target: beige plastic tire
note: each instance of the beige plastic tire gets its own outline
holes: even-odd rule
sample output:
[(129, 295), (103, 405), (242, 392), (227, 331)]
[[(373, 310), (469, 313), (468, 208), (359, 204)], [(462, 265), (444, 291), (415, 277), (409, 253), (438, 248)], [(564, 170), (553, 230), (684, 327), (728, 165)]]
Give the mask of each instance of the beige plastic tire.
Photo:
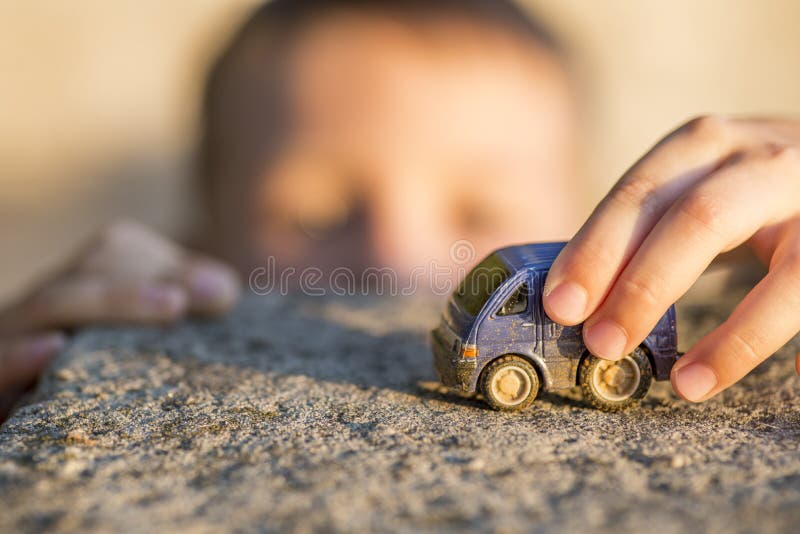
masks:
[(504, 411), (517, 411), (525, 409), (532, 404), (538, 394), (540, 382), (537, 371), (529, 361), (519, 356), (510, 355), (499, 358), (491, 362), (484, 370), (481, 376), (479, 387), (485, 401), (494, 409)]
[(653, 379), (652, 368), (644, 349), (639, 347), (618, 361), (610, 361), (597, 358), (589, 354), (585, 356), (580, 365), (578, 376), (578, 381), (583, 391), (585, 399), (594, 407), (607, 411), (617, 411), (635, 404), (647, 394)]

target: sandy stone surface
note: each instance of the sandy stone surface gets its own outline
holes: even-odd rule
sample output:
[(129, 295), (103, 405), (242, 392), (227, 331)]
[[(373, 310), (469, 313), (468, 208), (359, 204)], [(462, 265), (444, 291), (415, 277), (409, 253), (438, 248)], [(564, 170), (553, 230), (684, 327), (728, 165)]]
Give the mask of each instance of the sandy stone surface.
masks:
[[(274, 531), (514, 531), (701, 532), (796, 531), (800, 519), (800, 381), (794, 371), (794, 342), (728, 392), (701, 406), (676, 400), (667, 385), (659, 382), (642, 405), (617, 415), (586, 408), (577, 391), (543, 395), (529, 411), (508, 415), (487, 410), (479, 400), (443, 394), (423, 382), (434, 380), (425, 332), (436, 323), (440, 302), (372, 299), (335, 300), (252, 297), (222, 322), (189, 322), (169, 330), (145, 328), (99, 329), (82, 332), (32, 397), (0, 430), (0, 531), (80, 530), (173, 531), (251, 530)], [(721, 304), (700, 306), (689, 302), (678, 308), (683, 348), (720, 321), (727, 308)]]

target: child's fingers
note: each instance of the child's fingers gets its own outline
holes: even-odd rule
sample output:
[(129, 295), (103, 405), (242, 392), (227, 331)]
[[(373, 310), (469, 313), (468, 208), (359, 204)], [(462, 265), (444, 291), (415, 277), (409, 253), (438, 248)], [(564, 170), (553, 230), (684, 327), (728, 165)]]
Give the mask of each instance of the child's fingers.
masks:
[(28, 337), (5, 343), (0, 348), (0, 394), (10, 391), (14, 391), (29, 384), (42, 372), (45, 367), (57, 354), (63, 348), (65, 341), (63, 334), (52, 332)]
[(73, 275), (94, 275), (116, 281), (158, 279), (166, 273), (175, 272), (179, 269), (185, 253), (177, 244), (141, 223), (123, 219), (109, 224), (97, 233), (84, 249), (80, 252), (66, 273)]
[(46, 328), (68, 328), (100, 323), (143, 323), (166, 324), (174, 322), (189, 312), (208, 315), (216, 315), (228, 311), (239, 296), (240, 288), (237, 276), (231, 269), (210, 259), (187, 259), (181, 272), (165, 276), (159, 280), (118, 280), (100, 274), (66, 275), (38, 291), (3, 316), (3, 331), (9, 334), (34, 331)]
[(240, 295), (241, 287), (237, 274), (230, 268), (220, 262), (207, 258), (196, 257), (187, 259), (181, 279), (181, 283), (185, 286), (189, 299), (189, 312), (204, 315), (218, 315), (229, 311)]
[(714, 171), (736, 146), (733, 130), (724, 119), (702, 118), (688, 123), (665, 138), (629, 170), (602, 201), (588, 220), (557, 258), (549, 272), (544, 293), (544, 309), (552, 319), (567, 325), (576, 324), (586, 319), (604, 299), (614, 280), (628, 262), (652, 228), (679, 196), (689, 187)]
[(751, 156), (732, 158), (732, 162), (690, 190), (674, 204), (653, 229), (615, 282), (605, 301), (584, 324), (583, 337), (588, 349), (597, 356), (615, 360), (633, 350), (647, 335), (669, 306), (685, 293), (719, 253), (739, 245), (770, 221), (788, 219), (796, 209), (796, 199), (800, 197), (800, 165), (787, 165), (781, 157), (770, 154), (760, 154)]
[(122, 221), (106, 227), (69, 267), (16, 305), (0, 313), (0, 335), (8, 336), (50, 328), (66, 328), (83, 326), (95, 323), (171, 323), (189, 312), (210, 315), (222, 314), (230, 309), (240, 293), (240, 285), (236, 273), (221, 262), (193, 255), (145, 226), (129, 221)]
[(115, 283), (96, 276), (76, 276), (57, 281), (36, 294), (15, 310), (15, 331), (30, 331), (52, 327), (64, 328), (82, 326), (94, 323), (126, 322), (143, 323), (170, 323), (184, 315), (188, 305), (186, 291), (181, 287), (171, 283), (145, 282)]
[(695, 402), (707, 399), (735, 383), (794, 336), (800, 329), (800, 250), (789, 258), (773, 267), (769, 273), (747, 296), (737, 307), (726, 322), (705, 337), (699, 342), (675, 364), (671, 376), (673, 387), (681, 397)]
[(193, 254), (151, 229), (135, 221), (122, 220), (110, 225), (101, 232), (78, 263), (77, 274), (87, 274), (106, 279), (118, 287), (148, 281), (169, 283), (184, 288), (188, 296), (188, 310), (193, 313), (216, 315), (229, 310), (239, 293), (239, 282), (234, 271), (219, 261)]

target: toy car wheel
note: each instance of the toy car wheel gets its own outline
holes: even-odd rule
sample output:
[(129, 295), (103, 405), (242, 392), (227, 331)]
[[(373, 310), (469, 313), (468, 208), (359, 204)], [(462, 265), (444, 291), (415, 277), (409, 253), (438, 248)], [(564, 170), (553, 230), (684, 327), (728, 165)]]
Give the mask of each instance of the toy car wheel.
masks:
[(482, 374), (480, 385), (480, 389), (486, 402), (494, 409), (505, 411), (516, 411), (525, 409), (534, 401), (538, 393), (540, 381), (536, 370), (531, 363), (521, 357), (510, 355), (496, 359), (488, 365)]
[(579, 373), (579, 383), (587, 401), (597, 408), (609, 411), (616, 411), (632, 405), (645, 396), (652, 382), (652, 369), (646, 353), (642, 348), (638, 348), (618, 361), (603, 360), (588, 354), (581, 363)]

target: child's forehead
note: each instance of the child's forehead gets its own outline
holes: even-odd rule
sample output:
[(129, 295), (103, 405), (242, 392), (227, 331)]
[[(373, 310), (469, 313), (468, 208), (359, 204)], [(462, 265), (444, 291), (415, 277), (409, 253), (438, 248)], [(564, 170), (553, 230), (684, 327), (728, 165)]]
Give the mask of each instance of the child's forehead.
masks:
[[(545, 48), (509, 32), (501, 32), (495, 27), (481, 27), (475, 22), (452, 20), (433, 23), (423, 31), (415, 26), (386, 17), (359, 15), (329, 17), (310, 26), (296, 41), (289, 58), (288, 80), (289, 92), (297, 103), (337, 110), (346, 109), (348, 100), (359, 107), (383, 100), (415, 106), (430, 101), (442, 102), (442, 90), (454, 97), (504, 85), (510, 90), (523, 86), (535, 96), (544, 90), (567, 92), (569, 83), (561, 60)], [(487, 97), (500, 96), (489, 91)]]
[[(521, 122), (550, 124), (542, 118), (554, 115), (553, 122), (570, 120), (571, 93), (565, 70), (557, 58), (545, 50), (511, 35), (493, 35), (487, 30), (456, 26), (441, 27), (437, 35), (421, 34), (412, 28), (388, 19), (355, 17), (334, 19), (319, 24), (299, 40), (290, 61), (288, 85), (296, 121), (312, 130), (328, 129), (341, 137), (351, 130), (355, 139), (373, 138), (377, 129), (385, 139), (427, 142), (426, 136), (436, 139), (439, 148), (444, 136), (463, 146), (471, 137), (486, 141), (485, 129), (523, 132)], [(488, 36), (468, 36), (472, 31), (486, 31)], [(453, 131), (452, 124), (467, 126)]]

